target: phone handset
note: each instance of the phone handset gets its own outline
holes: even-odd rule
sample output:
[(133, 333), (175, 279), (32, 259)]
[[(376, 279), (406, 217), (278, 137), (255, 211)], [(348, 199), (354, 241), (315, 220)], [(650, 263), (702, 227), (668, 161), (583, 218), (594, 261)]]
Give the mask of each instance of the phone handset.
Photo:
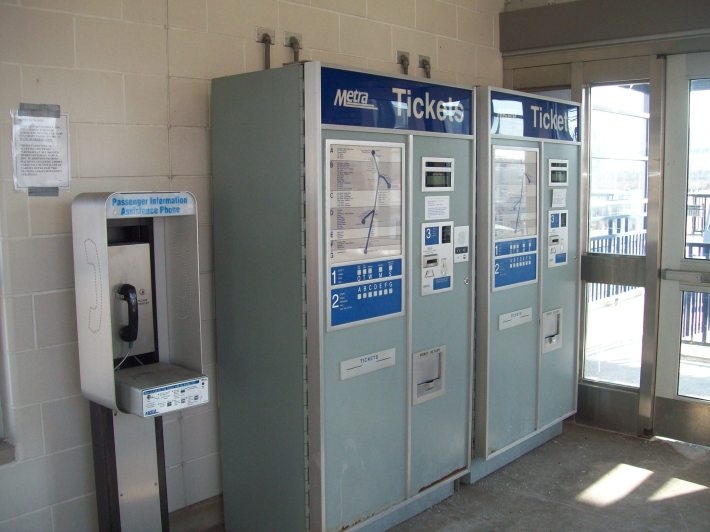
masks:
[(129, 343), (129, 349), (138, 336), (138, 301), (136, 288), (130, 284), (123, 284), (118, 288), (117, 293), (118, 297), (126, 302), (128, 306), (128, 325), (122, 327), (119, 331), (119, 337), (124, 341)]

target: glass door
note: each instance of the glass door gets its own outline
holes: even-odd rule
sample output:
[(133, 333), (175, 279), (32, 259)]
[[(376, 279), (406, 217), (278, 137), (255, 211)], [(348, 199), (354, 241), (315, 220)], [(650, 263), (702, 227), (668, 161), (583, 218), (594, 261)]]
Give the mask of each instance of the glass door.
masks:
[(665, 164), (660, 304), (654, 428), (656, 434), (710, 446), (710, 53), (669, 56), (667, 62), (666, 97)]
[[(609, 258), (618, 259), (614, 269), (628, 270), (637, 262), (630, 257), (644, 257), (646, 253), (648, 188), (649, 118), (650, 86), (648, 82), (595, 85), (590, 87), (589, 172), (589, 208), (587, 234), (587, 263), (600, 263)], [(640, 383), (645, 292), (642, 278), (637, 279), (637, 285), (615, 282), (612, 276), (607, 275), (601, 282), (587, 282), (586, 286), (584, 362), (582, 376), (586, 381), (638, 389)]]

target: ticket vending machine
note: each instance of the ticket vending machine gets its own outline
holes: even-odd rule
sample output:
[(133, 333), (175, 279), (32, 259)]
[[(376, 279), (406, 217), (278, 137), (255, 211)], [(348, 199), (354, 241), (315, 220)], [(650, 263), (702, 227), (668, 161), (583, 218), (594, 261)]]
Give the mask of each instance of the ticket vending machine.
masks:
[(576, 103), (494, 88), (480, 88), (478, 94), (478, 221), (477, 259), (475, 436), (472, 472), (468, 480), (475, 481), (560, 433), (563, 420), (576, 411), (579, 268), (579, 208), (580, 106)]
[(452, 493), (454, 481), (469, 472), (472, 392), (473, 222), (474, 175), (473, 90), (328, 67), (311, 62), (213, 80), (212, 90), (212, 135), (216, 301), (225, 522), (227, 530), (339, 530), (355, 527), (383, 529), (417, 513)]
[(208, 379), (202, 372), (196, 199), (188, 192), (118, 192), (81, 194), (73, 200), (72, 215), (77, 326), (82, 394), (90, 401), (90, 410), (99, 525), (101, 530), (168, 530), (162, 415), (207, 403), (209, 399)]

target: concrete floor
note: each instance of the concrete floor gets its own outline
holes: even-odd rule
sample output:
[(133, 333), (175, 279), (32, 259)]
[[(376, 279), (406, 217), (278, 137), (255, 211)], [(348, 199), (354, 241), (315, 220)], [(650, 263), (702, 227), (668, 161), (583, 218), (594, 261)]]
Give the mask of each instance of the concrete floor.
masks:
[[(703, 531), (710, 532), (710, 448), (656, 439), (650, 441), (567, 423), (562, 435), (471, 486), (464, 485), (450, 498), (394, 528), (395, 532), (515, 531)], [(222, 497), (215, 498), (171, 514), (171, 530), (175, 532), (200, 531), (223, 532)]]
[(710, 531), (710, 448), (656, 439), (649, 441), (566, 423), (563, 434), (472, 486), (462, 486), (452, 497), (395, 528), (399, 532), (494, 530), (537, 531), (541, 530), (608, 531)]

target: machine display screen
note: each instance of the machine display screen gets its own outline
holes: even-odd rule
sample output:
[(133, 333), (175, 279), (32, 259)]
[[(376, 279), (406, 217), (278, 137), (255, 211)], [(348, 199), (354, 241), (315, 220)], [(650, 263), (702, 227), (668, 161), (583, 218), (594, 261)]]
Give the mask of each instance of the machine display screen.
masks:
[(440, 187), (451, 187), (451, 172), (427, 171), (425, 178), (425, 184), (427, 188)]
[(443, 226), (442, 227), (442, 244), (447, 244), (451, 243), (451, 226), (447, 225)]
[(549, 186), (564, 186), (568, 185), (569, 171), (569, 162), (566, 160), (551, 160), (549, 162)]
[(422, 157), (422, 191), (431, 191), (436, 192), (453, 191), (454, 187), (454, 168), (455, 162), (454, 158), (442, 157)]
[(567, 171), (565, 170), (552, 170), (551, 175), (551, 182), (554, 183), (566, 183), (567, 181)]

